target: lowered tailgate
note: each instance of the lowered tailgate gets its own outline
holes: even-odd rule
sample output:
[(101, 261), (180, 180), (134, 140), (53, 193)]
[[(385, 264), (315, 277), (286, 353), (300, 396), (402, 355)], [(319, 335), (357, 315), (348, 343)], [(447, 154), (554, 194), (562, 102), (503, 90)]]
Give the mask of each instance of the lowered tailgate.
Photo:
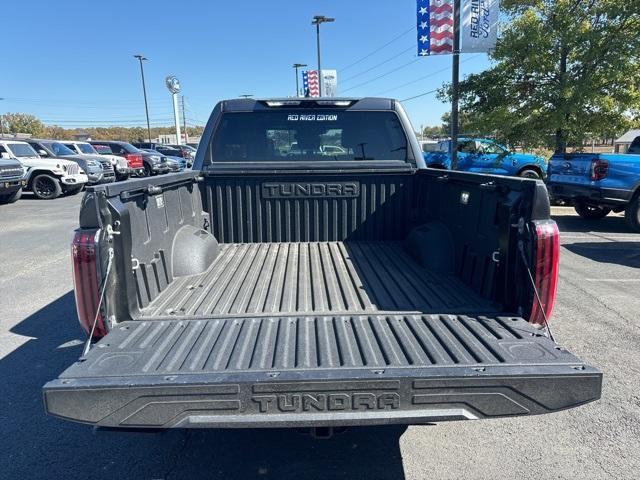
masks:
[(397, 423), (406, 424), (549, 413), (583, 404), (600, 398), (602, 374), (541, 334), (522, 319), (510, 317), (476, 317), (453, 315), (361, 315), (329, 317), (301, 316), (292, 317), (138, 321), (121, 323), (56, 380), (44, 385), (44, 402), (48, 413), (70, 420), (108, 427), (268, 427), (354, 425)]

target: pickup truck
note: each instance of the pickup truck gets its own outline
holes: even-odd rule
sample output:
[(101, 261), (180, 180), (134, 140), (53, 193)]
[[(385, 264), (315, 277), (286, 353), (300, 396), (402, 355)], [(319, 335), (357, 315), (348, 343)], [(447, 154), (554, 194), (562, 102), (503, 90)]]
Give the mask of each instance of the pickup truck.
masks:
[[(71, 248), (78, 318), (89, 339), (80, 359), (43, 387), (46, 412), (61, 418), (107, 428), (309, 427), (318, 429), (375, 424), (414, 424), (549, 413), (581, 405), (600, 398), (602, 374), (550, 339), (548, 320), (555, 300), (559, 254), (558, 229), (551, 219), (546, 186), (540, 181), (425, 168), (420, 146), (400, 103), (387, 98), (241, 99), (220, 102), (214, 109), (204, 131), (192, 171), (88, 188)], [(343, 149), (328, 158), (321, 147), (326, 141)]]
[(22, 188), (26, 186), (26, 182), (23, 178), (25, 170), (20, 162), (11, 158), (8, 152), (4, 151), (4, 147), (0, 146), (0, 204), (14, 203), (21, 198)]
[(127, 161), (131, 175), (141, 176), (145, 176), (146, 170), (142, 152), (127, 142), (117, 141), (90, 141), (89, 143), (93, 146), (100, 155), (104, 155), (110, 157), (114, 155), (121, 157)]
[[(546, 163), (544, 158), (533, 154), (511, 152), (505, 147), (490, 139), (461, 137), (458, 141), (457, 170), (462, 171), (485, 173), (498, 175), (517, 176), (527, 178), (540, 179), (546, 176)], [(439, 141), (435, 151), (424, 151), (423, 156), (428, 167), (449, 169), (451, 165), (451, 140)]]
[(550, 194), (554, 199), (572, 203), (577, 213), (584, 219), (602, 219), (611, 212), (625, 212), (625, 218), (628, 225), (632, 230), (640, 232), (640, 154), (573, 153), (571, 154), (554, 154), (549, 162), (548, 179)]

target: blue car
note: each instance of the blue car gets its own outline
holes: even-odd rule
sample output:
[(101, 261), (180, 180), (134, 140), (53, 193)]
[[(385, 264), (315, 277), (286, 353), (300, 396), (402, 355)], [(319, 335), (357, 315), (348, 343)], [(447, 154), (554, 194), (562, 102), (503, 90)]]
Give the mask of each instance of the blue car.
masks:
[[(505, 147), (490, 139), (480, 138), (460, 137), (458, 141), (457, 170), (508, 176), (516, 176), (528, 178), (541, 179), (546, 176), (546, 163), (544, 158), (533, 154), (511, 152)], [(449, 169), (451, 164), (451, 140), (439, 141), (435, 151), (424, 151), (423, 156), (428, 167)]]
[(548, 170), (548, 185), (550, 194), (554, 200), (560, 200), (573, 204), (577, 214), (586, 219), (602, 219), (611, 212), (625, 212), (625, 218), (630, 228), (640, 233), (640, 154), (614, 154), (576, 153), (574, 154), (554, 154), (550, 160)]

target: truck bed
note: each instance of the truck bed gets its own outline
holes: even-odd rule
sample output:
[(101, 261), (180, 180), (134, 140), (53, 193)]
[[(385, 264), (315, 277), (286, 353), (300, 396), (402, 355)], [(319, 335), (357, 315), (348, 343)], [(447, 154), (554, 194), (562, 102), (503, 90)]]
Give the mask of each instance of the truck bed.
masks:
[(147, 307), (142, 310), (142, 318), (197, 317), (213, 318), (245, 315), (260, 316), (296, 314), (312, 312), (316, 315), (329, 314), (392, 313), (486, 313), (497, 312), (497, 306), (483, 298), (453, 275), (436, 274), (421, 266), (404, 250), (402, 242), (323, 242), (222, 244), (220, 253), (208, 270), (200, 275), (181, 278), (174, 281)]

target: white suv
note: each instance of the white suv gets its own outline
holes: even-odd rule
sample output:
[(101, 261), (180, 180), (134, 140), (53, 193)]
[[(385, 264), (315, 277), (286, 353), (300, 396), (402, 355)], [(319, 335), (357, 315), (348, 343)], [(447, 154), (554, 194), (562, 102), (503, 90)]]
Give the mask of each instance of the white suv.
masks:
[(26, 183), (26, 189), (31, 190), (39, 199), (54, 199), (63, 193), (71, 195), (80, 192), (89, 179), (77, 163), (66, 160), (41, 158), (27, 142), (19, 141), (0, 139), (0, 146), (3, 150), (2, 155), (19, 160), (26, 169), (25, 177)]

